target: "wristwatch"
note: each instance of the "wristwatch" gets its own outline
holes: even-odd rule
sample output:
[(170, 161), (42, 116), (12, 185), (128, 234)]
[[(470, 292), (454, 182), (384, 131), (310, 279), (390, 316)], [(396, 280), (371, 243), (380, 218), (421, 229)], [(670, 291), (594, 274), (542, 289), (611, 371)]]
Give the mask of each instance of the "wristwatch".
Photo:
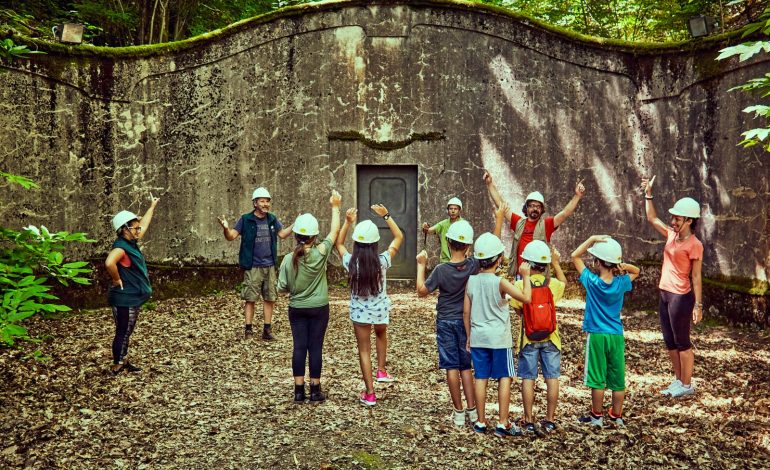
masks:
[(388, 221), (391, 217), (389, 213), (386, 213), (386, 214), (382, 216), (384, 220)]

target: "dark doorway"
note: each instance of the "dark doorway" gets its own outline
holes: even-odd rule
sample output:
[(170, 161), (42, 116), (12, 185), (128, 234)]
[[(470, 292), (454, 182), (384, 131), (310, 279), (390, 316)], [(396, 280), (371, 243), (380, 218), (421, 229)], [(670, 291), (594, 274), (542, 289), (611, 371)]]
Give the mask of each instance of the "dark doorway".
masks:
[(370, 210), (372, 204), (384, 204), (388, 209), (392, 217), (404, 233), (404, 241), (388, 273), (388, 279), (414, 279), (416, 271), (417, 215), (417, 166), (403, 165), (381, 166), (358, 165), (357, 170), (357, 199), (358, 221), (371, 219), (380, 230), (380, 250), (384, 251), (392, 240), (392, 235), (384, 220)]

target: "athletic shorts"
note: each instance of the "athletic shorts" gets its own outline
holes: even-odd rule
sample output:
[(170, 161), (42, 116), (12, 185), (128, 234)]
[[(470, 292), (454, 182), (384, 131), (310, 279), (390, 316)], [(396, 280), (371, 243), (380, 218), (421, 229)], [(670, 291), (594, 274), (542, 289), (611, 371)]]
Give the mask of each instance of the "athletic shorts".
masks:
[(474, 375), (475, 379), (493, 379), (510, 378), (515, 376), (515, 372), (512, 348), (493, 349), (489, 348), (477, 348), (471, 347), (471, 354), (474, 370)]
[(529, 343), (519, 352), (517, 373), (520, 378), (530, 380), (536, 380), (538, 373), (538, 364), (539, 362), (542, 374), (545, 379), (559, 379), (561, 370), (561, 351), (550, 341), (536, 342)]
[(439, 360), (439, 369), (452, 370), (458, 370), (462, 371), (471, 369), (471, 355), (466, 351), (467, 337), (464, 322), (461, 318), (460, 320), (436, 320), (436, 336)]
[(253, 267), (252, 269), (244, 271), (244, 278), (242, 287), (241, 298), (248, 302), (255, 302), (261, 297), (263, 301), (274, 302), (277, 300), (276, 282), (276, 270), (274, 266), (268, 267)]
[(584, 384), (590, 388), (603, 390), (607, 388), (613, 391), (625, 391), (625, 361), (624, 357), (625, 345), (623, 335), (600, 333), (588, 333), (586, 343), (584, 373)]

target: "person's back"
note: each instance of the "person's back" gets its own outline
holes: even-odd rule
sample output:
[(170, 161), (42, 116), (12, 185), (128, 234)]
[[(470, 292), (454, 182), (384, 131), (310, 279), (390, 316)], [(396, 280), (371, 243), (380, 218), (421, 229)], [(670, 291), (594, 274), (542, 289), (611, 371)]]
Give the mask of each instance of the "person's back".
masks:
[(289, 306), (299, 308), (309, 308), (322, 306), (328, 304), (328, 288), (326, 272), (328, 261), (332, 248), (332, 240), (324, 239), (317, 245), (312, 246), (298, 261), (296, 271), (293, 262), (294, 253), (287, 254), (282, 262), (278, 282), (278, 291), (289, 291)]
[(500, 283), (501, 279), (492, 272), (484, 272), (469, 277), (466, 292), (472, 303), (470, 315), (471, 327), (471, 347), (476, 347), (496, 349), (512, 347), (510, 315), (507, 302), (500, 292)]
[(622, 309), (625, 293), (633, 290), (629, 274), (615, 275), (609, 282), (586, 268), (580, 275), (579, 280), (586, 290), (586, 303), (583, 330), (589, 333), (605, 333), (623, 335), (622, 319), (620, 314)]

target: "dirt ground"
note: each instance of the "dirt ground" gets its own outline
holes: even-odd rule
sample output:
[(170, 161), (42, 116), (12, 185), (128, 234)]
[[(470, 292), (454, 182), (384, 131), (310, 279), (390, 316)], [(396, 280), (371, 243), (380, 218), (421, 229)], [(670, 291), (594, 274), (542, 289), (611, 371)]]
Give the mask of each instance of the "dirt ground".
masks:
[[(57, 319), (37, 319), (31, 330), (47, 339), (43, 343), (0, 352), (0, 468), (488, 468), (501, 466), (570, 468), (574, 467), (769, 468), (770, 457), (770, 340), (757, 333), (720, 326), (702, 326), (695, 329), (697, 394), (689, 399), (670, 399), (657, 394), (671, 380), (654, 313), (625, 312), (628, 396), (625, 409), (626, 429), (586, 429), (575, 421), (589, 408), (589, 391), (582, 383), (582, 304), (568, 301), (559, 307), (559, 318), (564, 342), (560, 402), (556, 417), (561, 431), (544, 438), (499, 438), (453, 427), (450, 421), (451, 406), (443, 372), (437, 369), (435, 338), (435, 298), (419, 299), (410, 291), (394, 290), (388, 366), (397, 382), (376, 386), (378, 403), (371, 409), (357, 403), (362, 384), (353, 334), (347, 312), (346, 292), (339, 288), (332, 293), (331, 319), (324, 350), (323, 387), (330, 397), (321, 405), (294, 405), (290, 364), (292, 344), (284, 297), (278, 304), (274, 324), (275, 342), (242, 339), (242, 306), (235, 293), (193, 299), (152, 302), (141, 314), (130, 348), (132, 362), (144, 368), (141, 373), (113, 376), (108, 372), (113, 325), (108, 309), (87, 311)], [(519, 381), (514, 379), (511, 419), (522, 416)], [(493, 426), (496, 421), (496, 386), (490, 387), (487, 414)], [(535, 410), (542, 417), (546, 390), (539, 379)], [(38, 346), (49, 361), (21, 360)]]

